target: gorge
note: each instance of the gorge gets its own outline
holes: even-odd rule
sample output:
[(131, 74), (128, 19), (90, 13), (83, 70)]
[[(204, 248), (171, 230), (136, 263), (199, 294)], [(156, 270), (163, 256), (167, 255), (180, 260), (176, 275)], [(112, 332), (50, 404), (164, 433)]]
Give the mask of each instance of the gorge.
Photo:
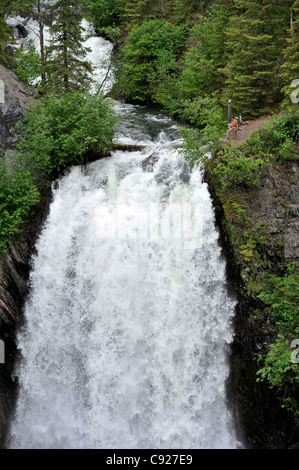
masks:
[[(293, 425), (270, 394), (263, 396), (263, 387), (255, 384), (254, 369), (251, 357), (245, 366), (237, 361), (245, 359), (248, 343), (257, 339), (250, 331), (246, 337), (248, 323), (246, 302), (239, 299), (233, 271), (228, 285), (226, 262), (222, 248), (229, 256), (229, 245), (220, 235), (215, 223), (220, 210), (215, 211), (203, 171), (189, 169), (179, 151), (181, 143), (176, 122), (152, 109), (116, 102), (115, 107), (120, 116), (116, 141), (128, 145), (145, 145), (143, 150), (132, 152), (114, 151), (110, 157), (89, 164), (85, 169), (74, 167), (43, 198), (48, 210), (37, 211), (38, 240), (28, 234), (33, 255), (23, 261), (30, 268), (29, 291), (24, 307), (24, 321), (16, 318), (12, 323), (24, 323), (17, 331), (16, 346), (12, 343), (7, 375), (12, 372), (16, 347), (21, 352), (14, 375), (17, 379), (16, 403), (3, 400), (5, 447), (12, 448), (226, 448), (290, 446), (294, 441), (294, 433), (287, 434), (288, 424)], [(4, 277), (13, 264), (22, 266), (22, 244), (18, 243), (3, 263)], [(240, 406), (240, 392), (243, 402), (258, 396), (249, 434), (240, 411), (248, 418), (250, 405)], [(97, 52), (106, 57), (112, 46), (101, 38), (93, 38)], [(16, 311), (22, 312), (27, 283), (21, 280)], [(254, 422), (262, 407), (266, 416)], [(235, 347), (242, 331), (244, 343)], [(13, 410), (8, 427), (8, 404)], [(10, 385), (3, 394), (13, 396)]]

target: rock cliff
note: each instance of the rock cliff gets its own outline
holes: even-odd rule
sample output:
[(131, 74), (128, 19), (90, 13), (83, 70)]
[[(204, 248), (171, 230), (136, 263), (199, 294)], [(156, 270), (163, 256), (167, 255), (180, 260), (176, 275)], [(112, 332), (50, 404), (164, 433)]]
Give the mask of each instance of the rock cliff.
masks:
[(0, 63), (0, 74), (1, 86), (4, 87), (4, 102), (0, 102), (0, 155), (4, 155), (5, 151), (15, 142), (15, 137), (14, 128), (17, 122), (24, 117), (24, 112), (28, 107), (31, 104), (36, 100), (38, 96), (32, 87), (28, 86), (21, 82), (15, 74), (2, 65)]
[(232, 232), (238, 228), (238, 217), (231, 217), (229, 196), (224, 200), (210, 171), (206, 171), (205, 178), (208, 183), (215, 207), (217, 223), (220, 230), (223, 249), (227, 259), (227, 272), (231, 287), (238, 298), (234, 323), (235, 335), (231, 352), (231, 372), (228, 384), (230, 400), (240, 432), (240, 436), (249, 448), (290, 448), (299, 446), (299, 421), (282, 407), (275, 390), (270, 389), (266, 383), (256, 382), (258, 368), (257, 355), (266, 353), (270, 344), (275, 341), (277, 330), (268, 308), (254, 294), (249, 287), (247, 272), (256, 275), (266, 271), (275, 274), (281, 274), (286, 260), (293, 262), (299, 267), (299, 158), (295, 155), (293, 160), (284, 165), (274, 163), (263, 169), (259, 185), (255, 188), (233, 196), (233, 201), (246, 209), (246, 215), (253, 223), (253, 227), (263, 227), (263, 235), (255, 248), (259, 253), (260, 262), (255, 262), (254, 257), (247, 260)]
[[(4, 341), (5, 349), (5, 363), (0, 365), (0, 447), (4, 445), (4, 440), (9, 418), (9, 414), (13, 407), (13, 401), (16, 385), (11, 377), (16, 354), (16, 347), (15, 340), (16, 326), (20, 324), (22, 317), (22, 306), (25, 293), (26, 293), (30, 259), (39, 228), (46, 214), (49, 204), (50, 190), (46, 190), (42, 196), (39, 205), (32, 210), (28, 222), (24, 226), (22, 233), (13, 240), (9, 250), (0, 261), (0, 340)], [(34, 90), (20, 81), (15, 74), (0, 64), (0, 75), (1, 85), (4, 90), (4, 100), (0, 104), (0, 158), (4, 157), (6, 151), (12, 146), (15, 141), (14, 127), (19, 120), (23, 119), (24, 113), (30, 104), (34, 102), (37, 96)]]
[(29, 275), (31, 258), (34, 252), (34, 246), (41, 227), (47, 215), (51, 200), (51, 188), (48, 188), (43, 191), (39, 203), (31, 211), (20, 235), (14, 238), (8, 251), (3, 257), (0, 262), (0, 339), (5, 343), (5, 363), (0, 365), (0, 448), (3, 447), (6, 433), (9, 422), (10, 414), (13, 411), (17, 382), (13, 377), (13, 369), (17, 355), (16, 334), (23, 321), (22, 311), (24, 299), (26, 295), (28, 287), (27, 283)]

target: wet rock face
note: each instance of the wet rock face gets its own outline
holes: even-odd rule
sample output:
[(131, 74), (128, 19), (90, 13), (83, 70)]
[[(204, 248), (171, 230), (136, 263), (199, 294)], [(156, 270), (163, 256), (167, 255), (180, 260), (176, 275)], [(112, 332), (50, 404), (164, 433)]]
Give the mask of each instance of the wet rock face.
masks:
[(26, 38), (28, 35), (26, 28), (21, 24), (17, 24), (16, 27), (16, 29), (18, 33), (18, 37), (22, 38)]
[[(22, 304), (26, 289), (26, 284), (29, 268), (29, 261), (38, 226), (41, 221), (41, 214), (46, 211), (40, 206), (36, 221), (33, 225), (24, 228), (23, 239), (17, 237), (12, 243), (10, 249), (0, 260), (0, 340), (4, 343), (5, 360), (4, 364), (0, 363), (0, 447), (3, 447), (15, 390), (15, 384), (12, 379), (12, 372), (16, 355), (15, 333), (16, 327), (20, 323), (22, 316)], [(14, 128), (17, 122), (22, 119), (29, 104), (34, 103), (37, 96), (33, 89), (20, 81), (15, 74), (0, 63), (0, 158), (4, 157), (5, 153), (15, 143), (15, 135)]]
[(28, 284), (27, 284), (30, 268), (30, 262), (37, 236), (45, 219), (47, 216), (52, 196), (50, 188), (46, 188), (42, 193), (39, 203), (32, 210), (28, 217), (28, 221), (24, 226), (22, 233), (12, 241), (9, 251), (0, 259), (0, 340), (4, 342), (5, 348), (5, 363), (0, 365), (0, 449), (4, 446), (7, 429), (9, 424), (10, 414), (14, 408), (14, 403), (17, 383), (13, 379), (12, 375), (17, 355), (16, 340), (17, 329), (22, 325), (23, 317), (23, 304), (27, 291)]
[(295, 161), (285, 166), (279, 165), (274, 165), (266, 169), (261, 179), (260, 184), (256, 191), (256, 195), (252, 201), (252, 210), (258, 220), (267, 224), (268, 232), (273, 235), (279, 235), (283, 243), (283, 253), (285, 258), (297, 264), (299, 269), (299, 239), (298, 235), (299, 231), (299, 163)]
[(0, 102), (0, 155), (4, 156), (5, 151), (13, 145), (15, 141), (15, 137), (14, 128), (17, 122), (23, 118), (25, 111), (30, 104), (34, 103), (38, 96), (35, 92), (33, 88), (22, 83), (14, 73), (2, 65), (0, 63), (0, 86), (4, 88), (4, 100)]
[(159, 158), (159, 155), (156, 153), (154, 153), (142, 161), (141, 165), (144, 172), (153, 172), (154, 170), (154, 165), (158, 162)]
[[(227, 271), (229, 283), (232, 293), (238, 299), (233, 326), (235, 335), (231, 347), (230, 366), (230, 376), (228, 382), (229, 401), (240, 433), (240, 438), (250, 448), (295, 448), (299, 442), (299, 420), (282, 408), (274, 390), (268, 388), (266, 383), (256, 381), (259, 364), (256, 360), (259, 354), (266, 353), (270, 344), (276, 340), (276, 326), (266, 306), (247, 291), (241, 272), (246, 266), (238, 248), (223, 224), (225, 217), (222, 202), (208, 170), (205, 175), (214, 202), (217, 224), (220, 230), (222, 247), (227, 260)], [(286, 259), (296, 263), (299, 268), (299, 161), (294, 159), (283, 165), (274, 164), (264, 169), (259, 186), (250, 193), (250, 204), (246, 207), (251, 218), (265, 224), (269, 243), (262, 246), (264, 256), (270, 265), (273, 273), (279, 272)], [(282, 241), (278, 244), (270, 245), (278, 236)]]

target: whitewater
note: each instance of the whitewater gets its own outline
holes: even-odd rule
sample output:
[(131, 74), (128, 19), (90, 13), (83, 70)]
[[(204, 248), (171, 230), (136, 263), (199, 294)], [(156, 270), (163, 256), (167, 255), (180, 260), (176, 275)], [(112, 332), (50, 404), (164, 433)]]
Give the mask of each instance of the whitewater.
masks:
[[(234, 423), (226, 393), (226, 384), (229, 374), (229, 349), (232, 341), (235, 301), (228, 293), (225, 271), (225, 260), (222, 255), (211, 197), (200, 169), (189, 169), (180, 150), (182, 143), (176, 122), (153, 109), (116, 102), (114, 106), (119, 117), (115, 142), (142, 145), (142, 150), (133, 152), (115, 151), (111, 155), (83, 167), (73, 167), (52, 186), (53, 198), (48, 217), (41, 231), (32, 260), (29, 295), (24, 307), (24, 324), (18, 333), (17, 339), (20, 356), (15, 372), (19, 384), (17, 401), (7, 440), (7, 448), (62, 449), (154, 449), (233, 449), (238, 447)], [(112, 49), (110, 42), (94, 36), (88, 40), (92, 50), (91, 57), (95, 64), (108, 57)], [(98, 84), (107, 75), (107, 68), (98, 71)]]

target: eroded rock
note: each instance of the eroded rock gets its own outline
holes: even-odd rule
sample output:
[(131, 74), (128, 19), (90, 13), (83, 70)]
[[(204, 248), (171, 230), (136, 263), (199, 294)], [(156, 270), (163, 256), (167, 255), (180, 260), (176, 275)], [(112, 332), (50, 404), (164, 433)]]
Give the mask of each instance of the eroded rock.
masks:
[(13, 145), (15, 141), (15, 134), (14, 129), (17, 122), (23, 119), (25, 112), (29, 105), (34, 103), (38, 96), (34, 89), (20, 81), (15, 74), (4, 66), (0, 64), (0, 74), (1, 86), (4, 86), (4, 102), (0, 102), (0, 155), (4, 156), (5, 151)]

